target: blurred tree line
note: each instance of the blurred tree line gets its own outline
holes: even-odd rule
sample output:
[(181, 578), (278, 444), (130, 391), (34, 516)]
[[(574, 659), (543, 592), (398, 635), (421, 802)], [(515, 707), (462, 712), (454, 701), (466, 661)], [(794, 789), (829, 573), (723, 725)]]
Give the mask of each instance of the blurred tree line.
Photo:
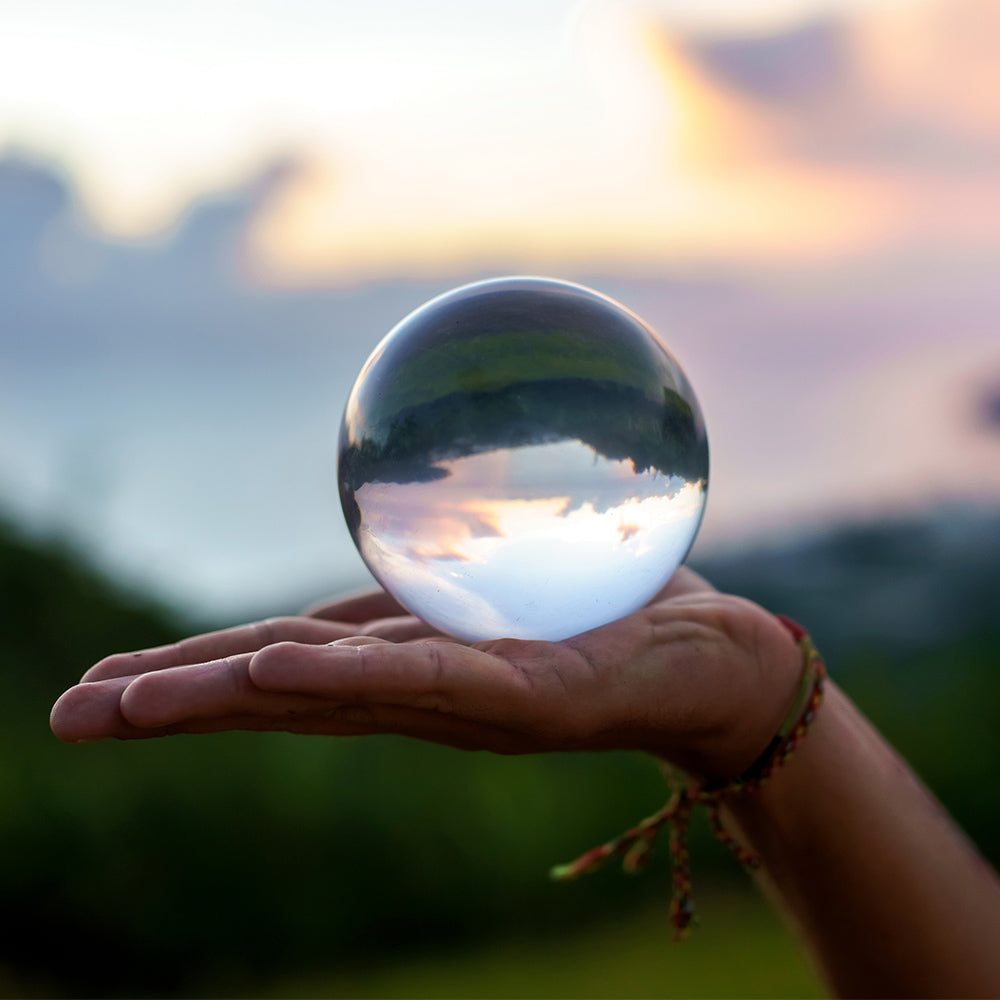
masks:
[[(394, 738), (327, 740), (275, 734), (237, 734), (74, 746), (59, 745), (46, 726), (50, 704), (87, 666), (109, 652), (167, 642), (210, 624), (184, 621), (103, 578), (58, 541), (30, 539), (0, 520), (0, 704), (4, 705), (0, 765), (0, 992), (10, 995), (244, 995), (294, 969), (328, 969), (499, 933), (543, 934), (661, 899), (665, 915), (669, 885), (665, 858), (643, 879), (629, 880), (612, 870), (570, 885), (551, 885), (545, 871), (624, 828), (663, 803), (664, 790), (656, 767), (636, 754), (566, 755), (517, 759), (463, 753)], [(996, 548), (1000, 543), (997, 512), (976, 512), (957, 533), (950, 518), (835, 529), (796, 543), (709, 560), (701, 567), (724, 587), (738, 590), (809, 623), (839, 680), (916, 767), (994, 863), (1000, 856), (997, 800), (991, 783), (1000, 755)], [(696, 879), (745, 881), (742, 875), (699, 827), (693, 857)]]

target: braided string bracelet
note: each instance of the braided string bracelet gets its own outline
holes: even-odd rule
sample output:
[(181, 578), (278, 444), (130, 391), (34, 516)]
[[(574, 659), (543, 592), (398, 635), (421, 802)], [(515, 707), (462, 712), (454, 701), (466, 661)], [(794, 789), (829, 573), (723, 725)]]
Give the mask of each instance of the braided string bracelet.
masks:
[(706, 786), (703, 781), (663, 762), (664, 775), (672, 790), (671, 798), (664, 807), (618, 837), (587, 852), (572, 862), (554, 867), (549, 875), (557, 881), (569, 881), (594, 871), (610, 859), (624, 856), (623, 868), (629, 874), (639, 872), (649, 863), (656, 838), (664, 827), (670, 827), (669, 850), (672, 863), (673, 896), (669, 913), (677, 941), (687, 936), (694, 916), (687, 833), (693, 809), (699, 804), (705, 807), (713, 834), (748, 868), (759, 868), (760, 858), (742, 845), (723, 827), (721, 816), (722, 801), (726, 796), (750, 794), (764, 785), (773, 773), (785, 763), (804, 738), (821, 703), (826, 672), (825, 665), (805, 629), (787, 617), (778, 615), (778, 619), (791, 633), (802, 653), (803, 666), (796, 698), (773, 739), (753, 764), (737, 778), (723, 786)]

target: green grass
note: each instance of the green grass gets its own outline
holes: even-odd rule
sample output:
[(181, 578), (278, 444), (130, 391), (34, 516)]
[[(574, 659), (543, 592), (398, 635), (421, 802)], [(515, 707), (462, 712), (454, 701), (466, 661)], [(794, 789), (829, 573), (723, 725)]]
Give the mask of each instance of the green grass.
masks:
[(827, 995), (797, 944), (762, 901), (747, 893), (701, 894), (698, 901), (701, 921), (686, 942), (675, 944), (664, 907), (627, 915), (616, 924), (568, 932), (563, 936), (531, 941), (506, 940), (449, 955), (430, 955), (335, 976), (282, 982), (264, 996), (352, 998), (468, 998), (472, 1000), (491, 998), (648, 998), (653, 997), (744, 998), (821, 997)]

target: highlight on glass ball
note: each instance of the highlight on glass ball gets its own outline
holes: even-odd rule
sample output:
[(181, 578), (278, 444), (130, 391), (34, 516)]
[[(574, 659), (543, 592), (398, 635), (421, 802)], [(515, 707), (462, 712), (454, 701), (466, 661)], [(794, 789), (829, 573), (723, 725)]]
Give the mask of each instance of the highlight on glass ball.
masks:
[(375, 348), (350, 393), (341, 426), (338, 463), (341, 501), (348, 527), (364, 562), (384, 588), (414, 614), (449, 635), (471, 641), (508, 637), (558, 641), (618, 619), (647, 603), (680, 566), (695, 539), (706, 503), (709, 451), (702, 413), (688, 380), (660, 337), (632, 312), (609, 297), (578, 285), (549, 279), (517, 277), (477, 282), (438, 296), (406, 317)]

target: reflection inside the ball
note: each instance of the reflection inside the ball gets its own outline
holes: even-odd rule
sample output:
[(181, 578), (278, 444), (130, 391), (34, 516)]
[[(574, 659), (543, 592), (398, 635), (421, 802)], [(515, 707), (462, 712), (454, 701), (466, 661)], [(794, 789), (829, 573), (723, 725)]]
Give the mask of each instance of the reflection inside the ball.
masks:
[(406, 607), (443, 631), (468, 641), (504, 637), (557, 640), (600, 626), (637, 609), (660, 589), (684, 558), (697, 533), (705, 503), (708, 474), (707, 438), (697, 400), (680, 367), (656, 334), (624, 306), (581, 286), (543, 279), (512, 278), (478, 283), (441, 296), (406, 317), (378, 346), (362, 370), (347, 403), (340, 434), (339, 481), (342, 505), (353, 539), (374, 576)]
[(363, 516), (358, 546), (376, 577), (393, 580), (395, 596), (412, 611), (459, 638), (477, 639), (486, 634), (556, 640), (592, 628), (596, 615), (609, 622), (635, 609), (662, 584), (663, 565), (678, 565), (686, 553), (702, 513), (705, 484), (651, 471), (636, 476), (630, 461), (610, 461), (580, 442), (562, 442), (515, 449), (500, 449), (438, 464), (447, 476), (431, 482), (364, 484), (355, 495)]

